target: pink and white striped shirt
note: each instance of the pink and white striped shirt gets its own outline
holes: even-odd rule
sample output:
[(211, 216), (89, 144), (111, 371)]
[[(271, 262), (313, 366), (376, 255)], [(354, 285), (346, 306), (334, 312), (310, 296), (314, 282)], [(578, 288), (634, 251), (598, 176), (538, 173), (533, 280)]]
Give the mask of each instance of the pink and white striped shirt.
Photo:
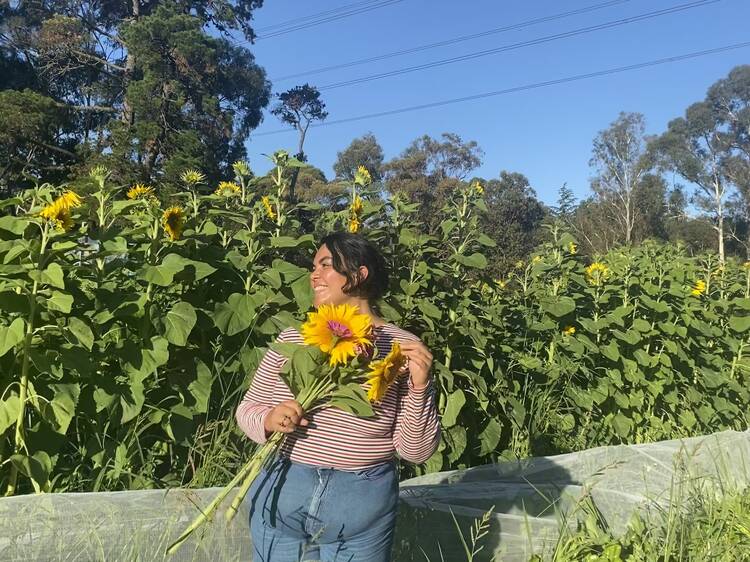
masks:
[[(289, 434), (279, 453), (299, 463), (350, 471), (362, 470), (390, 460), (397, 454), (403, 459), (415, 463), (425, 462), (435, 451), (439, 443), (440, 429), (432, 382), (420, 390), (412, 387), (409, 375), (401, 375), (387, 391), (381, 403), (372, 404), (376, 415), (372, 418), (362, 418), (335, 408), (325, 408), (306, 415), (310, 425), (297, 428)], [(292, 392), (278, 375), (287, 358), (269, 349), (260, 362), (249, 389), (237, 409), (236, 418), (241, 429), (255, 442), (264, 443), (267, 438), (264, 428), (264, 419), (274, 406), (286, 400), (294, 399)], [(416, 336), (391, 324), (373, 327), (378, 360), (389, 353), (393, 341), (420, 341)], [(290, 328), (281, 333), (277, 341), (303, 344), (299, 331)]]

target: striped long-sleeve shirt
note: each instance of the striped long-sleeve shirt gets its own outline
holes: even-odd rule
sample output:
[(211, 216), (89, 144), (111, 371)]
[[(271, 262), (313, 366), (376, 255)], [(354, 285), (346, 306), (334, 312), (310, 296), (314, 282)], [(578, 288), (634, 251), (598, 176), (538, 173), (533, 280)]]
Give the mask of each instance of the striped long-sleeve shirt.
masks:
[[(407, 372), (391, 386), (381, 402), (373, 404), (375, 416), (371, 418), (362, 418), (335, 408), (325, 408), (306, 415), (310, 425), (297, 427), (287, 438), (281, 448), (280, 453), (295, 462), (350, 471), (360, 470), (386, 462), (397, 454), (405, 460), (416, 463), (425, 462), (435, 451), (439, 442), (440, 430), (432, 381), (424, 388), (413, 388)], [(266, 442), (267, 436), (263, 426), (265, 417), (278, 403), (294, 399), (292, 392), (278, 375), (287, 358), (269, 349), (259, 364), (250, 387), (236, 412), (237, 423), (247, 436), (259, 443)], [(390, 324), (374, 327), (375, 344), (378, 351), (377, 359), (383, 358), (390, 350), (393, 341), (419, 341), (415, 335)], [(286, 329), (276, 341), (302, 344), (303, 340), (297, 329)]]

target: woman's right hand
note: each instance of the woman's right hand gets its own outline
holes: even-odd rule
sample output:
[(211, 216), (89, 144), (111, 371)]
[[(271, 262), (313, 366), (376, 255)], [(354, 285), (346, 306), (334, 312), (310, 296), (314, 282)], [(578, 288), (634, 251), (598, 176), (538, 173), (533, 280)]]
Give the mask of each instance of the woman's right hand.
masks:
[(300, 404), (294, 400), (288, 400), (278, 404), (265, 416), (264, 423), (264, 429), (269, 434), (274, 432), (291, 433), (299, 426), (303, 427), (308, 425), (308, 420), (303, 418), (304, 412)]

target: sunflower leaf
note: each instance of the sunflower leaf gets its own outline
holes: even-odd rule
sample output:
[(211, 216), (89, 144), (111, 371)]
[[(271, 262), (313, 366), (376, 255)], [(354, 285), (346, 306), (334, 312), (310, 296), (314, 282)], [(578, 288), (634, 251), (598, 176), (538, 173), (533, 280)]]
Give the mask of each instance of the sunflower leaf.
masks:
[(359, 417), (373, 417), (375, 413), (362, 387), (357, 382), (340, 386), (332, 393), (327, 405), (353, 414)]

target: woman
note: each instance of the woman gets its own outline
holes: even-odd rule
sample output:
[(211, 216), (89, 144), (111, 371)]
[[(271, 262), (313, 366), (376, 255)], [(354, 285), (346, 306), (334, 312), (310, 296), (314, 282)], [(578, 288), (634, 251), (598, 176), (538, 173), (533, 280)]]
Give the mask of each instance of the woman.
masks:
[[(373, 303), (382, 295), (389, 284), (384, 259), (372, 244), (360, 236), (347, 233), (335, 233), (324, 237), (315, 256), (310, 277), (315, 306), (351, 304), (370, 317), (379, 359), (389, 352), (394, 341), (398, 341), (407, 360), (406, 370), (388, 390), (381, 402), (374, 404), (375, 418), (364, 419), (334, 408), (325, 409), (306, 415), (278, 374), (286, 359), (270, 349), (261, 361), (248, 391), (236, 412), (237, 423), (251, 439), (262, 444), (275, 430), (289, 434), (275, 462), (259, 475), (248, 493), (252, 502), (250, 520), (255, 562), (296, 562), (310, 560), (360, 562), (385, 562), (389, 561), (397, 511), (398, 485), (394, 456), (416, 463), (425, 462), (436, 449), (439, 439), (439, 425), (430, 373), (432, 355), (416, 336), (384, 321), (373, 308)], [(304, 343), (298, 330), (286, 329), (277, 341)]]

